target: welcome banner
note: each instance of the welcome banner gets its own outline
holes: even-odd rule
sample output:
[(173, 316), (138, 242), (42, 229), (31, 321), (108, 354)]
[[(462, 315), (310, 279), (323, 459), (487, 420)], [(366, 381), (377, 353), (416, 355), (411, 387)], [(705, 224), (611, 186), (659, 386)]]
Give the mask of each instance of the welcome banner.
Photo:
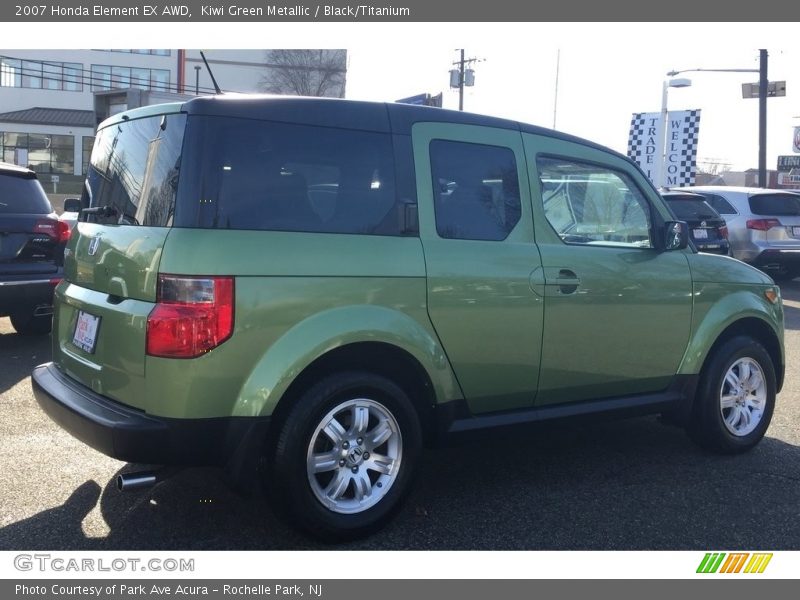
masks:
[[(665, 138), (663, 186), (676, 187), (693, 185), (695, 180), (697, 147), (699, 132), (700, 114), (699, 110), (672, 111), (668, 112), (668, 126)], [(657, 186), (661, 183), (655, 181), (656, 167), (661, 155), (657, 148), (659, 133), (661, 126), (661, 113), (634, 113), (631, 122), (628, 146), (628, 156), (633, 159)]]

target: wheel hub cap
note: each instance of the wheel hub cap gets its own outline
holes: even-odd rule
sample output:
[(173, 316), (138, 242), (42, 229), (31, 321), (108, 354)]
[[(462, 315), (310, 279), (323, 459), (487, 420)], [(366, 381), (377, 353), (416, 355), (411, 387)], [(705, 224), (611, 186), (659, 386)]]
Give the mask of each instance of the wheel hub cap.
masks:
[(763, 370), (758, 362), (751, 358), (744, 357), (735, 361), (729, 368), (724, 377), (720, 391), (720, 410), (726, 429), (732, 434), (739, 437), (747, 435), (756, 429), (761, 421), (766, 404), (767, 396), (766, 381)]
[(401, 465), (403, 445), (399, 425), (390, 411), (382, 403), (364, 397), (341, 402), (321, 419), (309, 441), (307, 456), (307, 475), (311, 490), (318, 501), (331, 511), (344, 514), (352, 514), (362, 512), (377, 504), (389, 491), (396, 480)]

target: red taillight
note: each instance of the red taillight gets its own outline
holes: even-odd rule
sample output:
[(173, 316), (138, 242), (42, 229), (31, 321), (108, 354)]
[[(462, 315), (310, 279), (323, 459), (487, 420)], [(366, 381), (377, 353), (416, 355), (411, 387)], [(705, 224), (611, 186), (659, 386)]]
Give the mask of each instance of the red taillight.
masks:
[(728, 235), (729, 235), (727, 226), (722, 226), (719, 228), (719, 232), (722, 238), (727, 239), (728, 239)]
[(146, 348), (147, 355), (171, 358), (192, 358), (200, 356), (224, 342), (232, 335), (234, 315), (234, 280), (230, 277), (195, 277), (159, 275), (157, 304), (148, 317), (147, 327)]
[(779, 227), (782, 225), (778, 219), (770, 218), (768, 219), (759, 219), (747, 220), (746, 225), (748, 229), (763, 231), (767, 231), (774, 227)]
[(70, 225), (66, 222), (58, 220), (56, 228), (57, 236), (57, 242), (62, 243), (67, 242), (71, 236), (71, 229)]
[(37, 221), (34, 227), (34, 233), (44, 234), (49, 236), (59, 243), (65, 242), (70, 238), (71, 232), (71, 228), (66, 222), (53, 219), (43, 219), (38, 221)]

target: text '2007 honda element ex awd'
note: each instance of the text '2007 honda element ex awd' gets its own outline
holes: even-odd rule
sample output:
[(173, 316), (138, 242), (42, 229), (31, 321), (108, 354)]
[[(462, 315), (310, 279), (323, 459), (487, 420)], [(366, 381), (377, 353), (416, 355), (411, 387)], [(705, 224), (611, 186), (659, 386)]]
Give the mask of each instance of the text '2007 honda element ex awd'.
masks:
[(67, 248), (64, 281), (57, 286), (53, 326), (53, 362), (34, 369), (35, 397), (49, 416), (81, 441), (116, 459), (148, 465), (223, 465), (239, 482), (261, 478), (278, 506), (297, 526), (328, 540), (348, 539), (372, 531), (384, 524), (408, 490), (424, 445), (449, 434), (595, 414), (660, 414), (684, 426), (693, 440), (712, 450), (733, 453), (752, 448), (765, 434), (784, 375), (783, 314), (779, 290), (767, 275), (732, 258), (697, 253), (689, 246), (686, 224), (675, 220), (655, 189), (629, 159), (588, 141), (521, 123), (427, 107), (321, 99), (218, 96), (133, 110), (112, 117), (99, 127), (83, 196), (84, 210)]

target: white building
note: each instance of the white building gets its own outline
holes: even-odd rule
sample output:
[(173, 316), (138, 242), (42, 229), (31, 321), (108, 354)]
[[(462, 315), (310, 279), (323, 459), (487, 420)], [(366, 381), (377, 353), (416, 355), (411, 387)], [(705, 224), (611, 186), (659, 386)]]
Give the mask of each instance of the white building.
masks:
[[(46, 184), (53, 174), (66, 184), (64, 191), (73, 191), (68, 183), (79, 184), (85, 172), (97, 123), (105, 116), (139, 105), (168, 101), (193, 95), (214, 93), (214, 87), (198, 50), (0, 50), (0, 160), (32, 167)], [(270, 62), (278, 51), (256, 50), (212, 50), (204, 52), (221, 90), (247, 93), (265, 91), (265, 84), (285, 67)], [(320, 57), (337, 52), (335, 69), (341, 85), (326, 94), (343, 97), (346, 68), (346, 51), (319, 51)], [(322, 72), (322, 68), (292, 65), (296, 68)], [(129, 90), (117, 95), (113, 90)]]

